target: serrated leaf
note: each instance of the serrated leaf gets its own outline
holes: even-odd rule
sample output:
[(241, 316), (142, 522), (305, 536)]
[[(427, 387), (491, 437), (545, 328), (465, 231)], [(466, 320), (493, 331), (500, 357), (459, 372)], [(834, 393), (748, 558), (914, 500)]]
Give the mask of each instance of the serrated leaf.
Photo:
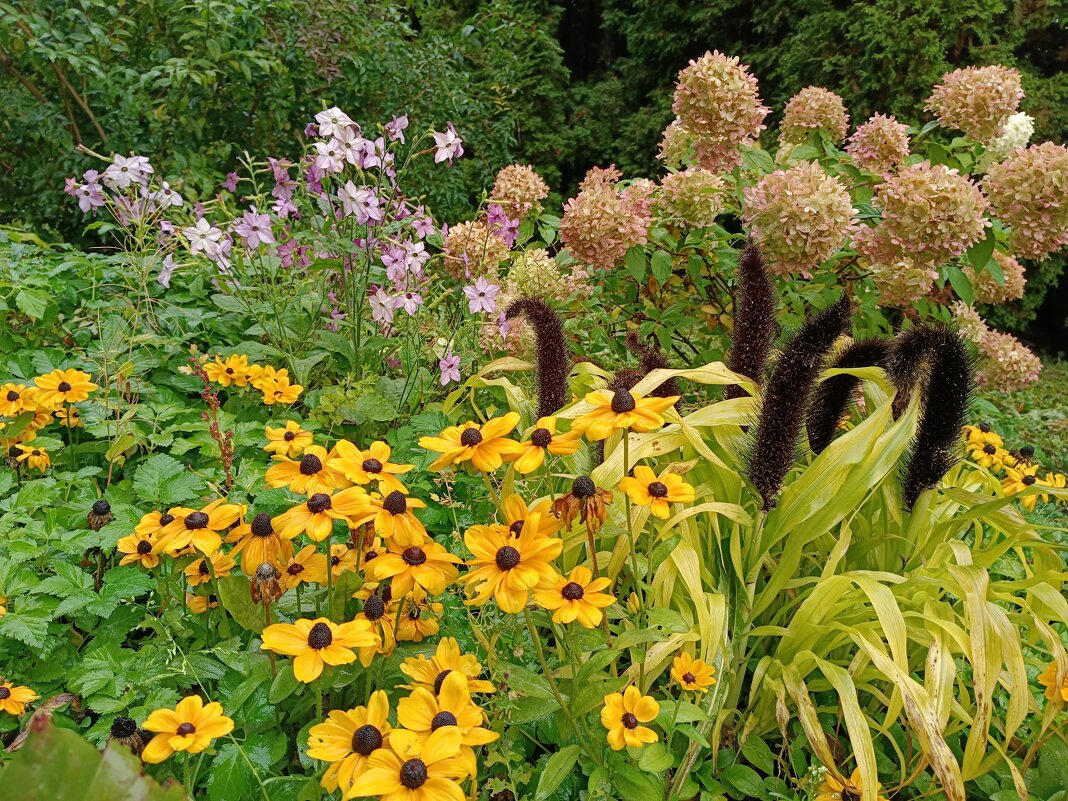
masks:
[(265, 622), (262, 609), (252, 602), (249, 579), (243, 575), (238, 574), (217, 579), (219, 600), (236, 622), (246, 629), (257, 633), (262, 632)]
[(52, 614), (43, 609), (21, 610), (8, 614), (0, 619), (0, 635), (15, 639), (32, 648), (38, 648), (43, 647), (47, 634), (47, 627), (52, 618)]
[(188, 471), (175, 459), (165, 454), (156, 454), (146, 460), (139, 466), (133, 482), (135, 494), (143, 500), (161, 508), (169, 507), (194, 499), (203, 488), (203, 481), (196, 475)]
[(28, 289), (20, 289), (15, 296), (15, 304), (23, 314), (33, 319), (38, 320), (44, 317), (47, 311), (50, 301), (47, 295), (38, 290)]
[(215, 801), (232, 801), (236, 799), (244, 798), (252, 783), (252, 775), (248, 764), (235, 743), (228, 742), (222, 745), (212, 763), (208, 778), (207, 786), (209, 797)]

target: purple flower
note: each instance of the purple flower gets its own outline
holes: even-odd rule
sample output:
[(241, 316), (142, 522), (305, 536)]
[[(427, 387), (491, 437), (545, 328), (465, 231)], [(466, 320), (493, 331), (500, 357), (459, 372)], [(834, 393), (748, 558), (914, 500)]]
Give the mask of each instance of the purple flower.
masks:
[(380, 167), (383, 163), (383, 155), (385, 152), (385, 143), (383, 138), (379, 137), (373, 141), (369, 139), (361, 139), (357, 141), (356, 146), (358, 153), (355, 164), (362, 169), (369, 169), (373, 167)]
[(386, 365), (392, 369), (396, 369), (401, 367), (401, 361), (398, 355), (394, 354), (389, 355), (385, 361)]
[(454, 381), (458, 383), (461, 379), (459, 368), (461, 358), (451, 352), (446, 354), (444, 358), (440, 359), (438, 364), (440, 372), (440, 383), (443, 387)]
[(240, 178), (239, 174), (234, 171), (227, 173), (225, 180), (221, 185), (221, 189), (232, 193), (236, 191)]
[(157, 278), (158, 282), (165, 288), (169, 288), (172, 274), (178, 265), (174, 261), (172, 254), (169, 254), (164, 258), (162, 267)]
[(492, 314), (496, 309), (496, 303), (495, 299), (500, 290), (499, 286), (489, 283), (485, 277), (479, 277), (473, 286), (464, 287), (463, 291), (469, 302), (469, 309), (471, 313), (484, 312)]
[(315, 159), (311, 159), (305, 172), (306, 188), (309, 193), (321, 195), (324, 191), (321, 182), (326, 173), (315, 164)]
[(147, 185), (149, 176), (154, 170), (147, 158), (135, 154), (128, 157), (116, 154), (112, 164), (107, 167), (102, 179), (103, 183), (113, 190), (125, 189), (133, 184)]
[(377, 195), (371, 187), (356, 187), (352, 181), (348, 181), (338, 192), (338, 198), (342, 203), (344, 214), (354, 216), (359, 224), (364, 225), (373, 220), (377, 222), (382, 220), (383, 214)]
[(275, 242), (271, 229), (270, 218), (268, 214), (260, 213), (253, 207), (240, 218), (233, 227), (234, 233), (241, 237), (246, 247), (250, 250), (254, 250), (261, 244), (271, 244)]
[(318, 126), (316, 122), (311, 122), (306, 125), (304, 131), (304, 135), (308, 138), (315, 138), (318, 134)]
[(343, 169), (345, 156), (343, 147), (337, 139), (333, 138), (326, 142), (316, 142), (314, 146), (317, 153), (314, 166), (326, 173), (339, 173)]
[(448, 160), (451, 165), (452, 158), (457, 158), (463, 155), (462, 141), (455, 130), (452, 123), (448, 122), (446, 132), (432, 132), (436, 147), (435, 164)]
[(409, 122), (407, 114), (396, 116), (388, 123), (385, 126), (387, 133), (392, 141), (398, 141), (403, 144), (405, 142), (404, 131), (408, 126)]
[(411, 225), (413, 230), (419, 238), (423, 239), (434, 234), (435, 230), (433, 220), (428, 216), (419, 213), (417, 216), (413, 217)]
[(398, 299), (391, 296), (380, 287), (372, 287), (373, 291), (369, 298), (369, 302), (371, 307), (373, 320), (385, 326), (392, 324), (394, 316), (394, 311), (398, 306)]
[(496, 323), (502, 341), (506, 339), (511, 329), (511, 323), (507, 318), (504, 310), (502, 308), (499, 313)]
[(403, 308), (409, 316), (413, 316), (424, 303), (422, 296), (418, 292), (412, 291), (406, 291), (399, 299), (399, 308)]
[(102, 187), (97, 181), (99, 173), (95, 170), (88, 170), (83, 175), (84, 183), (79, 184), (75, 179), (67, 179), (65, 191), (78, 199), (79, 207), (84, 214), (104, 205), (106, 200)]

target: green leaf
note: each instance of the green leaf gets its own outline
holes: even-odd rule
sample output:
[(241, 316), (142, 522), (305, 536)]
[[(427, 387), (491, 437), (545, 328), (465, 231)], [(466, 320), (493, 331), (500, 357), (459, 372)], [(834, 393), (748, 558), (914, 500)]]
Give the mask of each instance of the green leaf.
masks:
[(642, 748), (638, 764), (641, 769), (649, 773), (661, 773), (672, 767), (675, 761), (672, 754), (663, 743), (656, 742)]
[(19, 609), (10, 613), (0, 619), (0, 635), (17, 640), (32, 648), (43, 648), (47, 634), (47, 626), (53, 616), (44, 609), (27, 610)]
[(279, 703), (291, 695), (302, 683), (295, 678), (292, 666), (292, 660), (287, 660), (278, 671), (271, 685), (269, 692), (269, 701), (273, 704)]
[(645, 253), (642, 247), (637, 245), (629, 248), (626, 252), (624, 258), (624, 265), (632, 277), (639, 282), (644, 280), (646, 265), (646, 258)]
[(47, 311), (50, 301), (49, 297), (39, 290), (27, 289), (21, 289), (16, 294), (14, 299), (16, 305), (23, 314), (33, 319), (38, 320), (44, 317)]
[(252, 777), (249, 765), (234, 742), (226, 742), (220, 749), (212, 764), (208, 778), (207, 786), (209, 797), (215, 801), (230, 801), (246, 797), (246, 791), (252, 786)]
[(538, 783), (535, 795), (536, 801), (550, 798), (552, 794), (571, 771), (576, 763), (580, 752), (580, 747), (576, 745), (568, 745), (553, 754), (546, 763)]
[(498, 666), (497, 674), (503, 683), (525, 695), (539, 697), (545, 699), (556, 700), (553, 692), (545, 678), (523, 667), (502, 661)]
[(661, 780), (637, 769), (628, 764), (625, 763), (613, 766), (612, 783), (623, 801), (648, 801), (652, 799), (663, 798), (664, 794)]
[(203, 488), (203, 481), (195, 474), (186, 470), (177, 460), (165, 454), (156, 454), (145, 460), (138, 468), (133, 484), (135, 493), (143, 500), (160, 508), (173, 506), (194, 499)]
[(968, 278), (959, 267), (952, 265), (948, 269), (948, 278), (951, 285), (956, 294), (967, 304), (971, 305), (974, 301), (974, 294), (972, 284)]
[(972, 246), (967, 252), (967, 259), (977, 273), (983, 271), (992, 258), (996, 242), (996, 236), (992, 230), (987, 233), (986, 238)]
[(751, 768), (744, 765), (736, 764), (726, 768), (719, 774), (718, 779), (727, 787), (728, 793), (732, 798), (740, 799), (757, 798), (762, 796), (763, 783), (759, 775)]
[(657, 250), (653, 255), (651, 261), (651, 266), (652, 272), (658, 283), (662, 286), (666, 283), (673, 273), (673, 261), (670, 253), (662, 250)]
[(741, 746), (741, 754), (748, 762), (768, 776), (774, 775), (774, 756), (769, 746), (759, 737), (751, 735)]
[(242, 574), (238, 574), (217, 579), (219, 600), (236, 622), (246, 629), (257, 633), (262, 632), (265, 625), (265, 621), (262, 609), (253, 603), (251, 596), (251, 587), (249, 579)]

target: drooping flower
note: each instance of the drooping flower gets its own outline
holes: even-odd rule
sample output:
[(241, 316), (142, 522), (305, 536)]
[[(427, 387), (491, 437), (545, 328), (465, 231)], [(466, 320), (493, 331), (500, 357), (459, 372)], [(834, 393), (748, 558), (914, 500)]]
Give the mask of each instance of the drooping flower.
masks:
[[(815, 801), (850, 801), (854, 799), (861, 799), (864, 795), (864, 788), (861, 773), (858, 766), (852, 773), (848, 780), (840, 780), (830, 773), (827, 774), (817, 789), (817, 795)], [(882, 793), (882, 784), (877, 784), (875, 789), (877, 801), (888, 801)]]
[(552, 619), (556, 623), (566, 625), (577, 620), (584, 628), (595, 628), (601, 624), (603, 617), (603, 609), (612, 605), (615, 601), (615, 596), (603, 591), (609, 588), (612, 583), (610, 579), (603, 577), (594, 579), (592, 572), (587, 567), (580, 566), (573, 568), (568, 576), (554, 574), (552, 580), (534, 593), (534, 600), (538, 605), (553, 612)]
[(205, 704), (199, 696), (188, 696), (179, 701), (174, 709), (158, 709), (151, 713), (143, 725), (143, 729), (156, 734), (143, 750), (141, 756), (144, 762), (155, 764), (162, 762), (181, 751), (196, 754), (208, 748), (214, 740), (230, 733), (234, 727), (234, 721), (223, 714), (222, 706), (216, 702)]
[(750, 227), (751, 236), (760, 246), (772, 270), (781, 275), (798, 275), (809, 279), (813, 270), (836, 253), (855, 228), (855, 210), (848, 190), (816, 162), (803, 162), (786, 170), (779, 170), (764, 177), (754, 186), (745, 191), (745, 207), (743, 218)]
[(450, 673), (458, 672), (467, 678), (469, 692), (490, 693), (496, 691), (492, 682), (478, 678), (482, 671), (482, 666), (474, 655), (462, 653), (456, 638), (444, 637), (438, 644), (433, 656), (429, 660), (421, 654), (407, 658), (400, 664), (400, 670), (415, 683), (407, 689), (422, 686), (428, 688), (436, 694), (440, 692), (444, 680)]
[(497, 174), (490, 195), (493, 201), (501, 203), (507, 208), (514, 218), (522, 219), (532, 212), (541, 213), (541, 201), (549, 195), (549, 187), (530, 165), (512, 164), (501, 169)]
[(564, 527), (569, 528), (576, 518), (585, 525), (590, 536), (596, 533), (607, 519), (607, 505), (612, 502), (613, 495), (611, 491), (597, 487), (593, 480), (587, 476), (579, 476), (573, 481), (571, 490), (553, 502), (553, 511), (561, 518)]
[(355, 648), (376, 645), (377, 636), (366, 621), (357, 620), (349, 623), (336, 624), (323, 616), (314, 620), (298, 619), (292, 624), (274, 624), (263, 629), (261, 648), (294, 657), (293, 668), (295, 679), (308, 684), (320, 676), (325, 665), (345, 665), (356, 660)]
[(682, 652), (672, 661), (671, 676), (683, 689), (705, 694), (710, 686), (716, 683), (714, 676), (715, 670), (714, 666), (707, 664), (701, 659), (695, 659), (688, 653)]
[(909, 155), (909, 145), (908, 126), (897, 121), (895, 117), (876, 114), (858, 128), (849, 138), (845, 150), (860, 167), (885, 177), (898, 168)]
[(0, 711), (19, 717), (24, 713), (26, 704), (36, 701), (40, 696), (29, 687), (16, 685), (9, 681), (5, 681), (0, 686)]
[(667, 519), (670, 514), (670, 503), (691, 503), (695, 497), (695, 489), (676, 473), (666, 472), (658, 477), (648, 466), (638, 465), (633, 470), (633, 477), (625, 476), (619, 481), (619, 486), (630, 498), (633, 503), (640, 506), (649, 506), (652, 514), (661, 519)]
[(585, 404), (594, 407), (573, 421), (572, 430), (581, 433), (591, 441), (603, 440), (617, 430), (630, 430), (643, 433), (656, 430), (664, 425), (663, 412), (674, 405), (680, 397), (674, 396), (668, 398), (642, 397), (629, 390), (621, 389), (616, 391), (600, 390), (588, 393), (583, 399)]
[(414, 733), (400, 729), (394, 730), (390, 737), (389, 748), (380, 749), (369, 757), (368, 766), (361, 779), (359, 792), (366, 796), (378, 796), (383, 801), (464, 801), (465, 795), (457, 780), (467, 775), (467, 763), (459, 758), (462, 738), (460, 730), (453, 725), (438, 730), (424, 740)]
[(389, 552), (377, 556), (366, 568), (368, 577), (380, 581), (390, 578), (394, 597), (402, 597), (417, 587), (432, 595), (440, 595), (460, 574), (455, 565), (462, 561), (436, 542), (431, 541), (422, 544), (405, 546), (395, 542), (388, 543)]
[(270, 516), (262, 512), (255, 515), (250, 523), (241, 522), (227, 537), (227, 542), (236, 543), (229, 555), (233, 557), (240, 555), (242, 571), (248, 576), (252, 576), (261, 564), (284, 565), (293, 555), (293, 544), (275, 529)]
[(308, 757), (331, 763), (321, 780), (322, 786), (330, 792), (340, 789), (344, 798), (352, 797), (355, 784), (361, 779), (367, 768), (369, 757), (380, 749), (387, 747), (392, 728), (388, 721), (389, 711), (389, 702), (385, 691), (377, 690), (371, 694), (366, 707), (360, 706), (346, 711), (330, 710), (327, 721), (313, 726), (308, 732)]
[(608, 730), (607, 739), (609, 746), (615, 751), (621, 750), (625, 747), (641, 747), (646, 744), (656, 742), (659, 738), (653, 730), (640, 724), (653, 721), (659, 713), (659, 704), (650, 696), (643, 696), (638, 688), (632, 685), (627, 687), (623, 693), (613, 693), (605, 696), (601, 716), (602, 725)]
[(77, 403), (86, 399), (98, 386), (90, 380), (91, 376), (84, 372), (73, 368), (64, 370), (57, 369), (49, 373), (35, 378), (34, 382), (38, 390), (34, 398), (40, 406), (53, 409), (65, 404)]
[(1014, 151), (1006, 160), (993, 166), (983, 183), (983, 189), (999, 217), (1011, 226), (1013, 250), (1020, 256), (1040, 260), (1068, 244), (1068, 147), (1049, 142)]
[(435, 163), (440, 163), (447, 160), (451, 165), (452, 159), (461, 157), (464, 152), (461, 139), (457, 133), (452, 123), (448, 122), (446, 132), (433, 132), (433, 137), (435, 144)]
[(500, 417), (491, 419), (482, 426), (471, 421), (459, 426), (448, 427), (437, 437), (424, 436), (419, 439), (419, 447), (442, 454), (428, 469), (435, 470), (470, 460), (475, 468), (484, 472), (492, 472), (501, 466), (505, 459), (513, 458), (519, 445), (506, 437), (519, 422), (519, 414), (511, 411)]
[(667, 174), (661, 181), (660, 190), (657, 200), (657, 206), (664, 215), (689, 227), (699, 228), (712, 226), (723, 207), (725, 185), (721, 178), (707, 170), (695, 168)]
[(550, 581), (556, 575), (550, 563), (562, 552), (563, 541), (557, 538), (543, 536), (538, 530), (540, 512), (534, 512), (522, 527), (517, 537), (510, 529), (482, 526), (472, 527), (465, 533), (464, 541), (474, 557), (466, 563), (470, 570), (463, 578), (476, 594), (467, 604), (482, 605), (493, 597), (503, 612), (517, 615), (527, 604), (531, 591), (541, 584)]
[(343, 474), (347, 479), (359, 485), (367, 485), (373, 482), (377, 482), (378, 489), (385, 494), (395, 491), (407, 494), (407, 489), (397, 477), (410, 471), (415, 465), (394, 463), (390, 462), (391, 452), (389, 445), (382, 441), (375, 441), (366, 449), (361, 451), (347, 440), (339, 440), (333, 450), (332, 467)]
[(441, 386), (446, 386), (452, 382), (461, 382), (461, 377), (459, 367), (461, 360), (460, 356), (450, 352), (440, 359), (438, 365), (440, 374), (439, 379)]
[(809, 131), (825, 131), (833, 144), (838, 144), (845, 138), (849, 125), (849, 117), (842, 98), (833, 92), (822, 87), (808, 86), (792, 97), (785, 106), (783, 118), (780, 124), (780, 142), (796, 144), (804, 142)]
[(1015, 69), (997, 65), (981, 67), (967, 67), (944, 74), (926, 102), (926, 108), (934, 113), (942, 125), (963, 131), (967, 136), (981, 142), (988, 142), (1000, 135), (1007, 118), (1014, 113), (1024, 96), (1020, 73)]

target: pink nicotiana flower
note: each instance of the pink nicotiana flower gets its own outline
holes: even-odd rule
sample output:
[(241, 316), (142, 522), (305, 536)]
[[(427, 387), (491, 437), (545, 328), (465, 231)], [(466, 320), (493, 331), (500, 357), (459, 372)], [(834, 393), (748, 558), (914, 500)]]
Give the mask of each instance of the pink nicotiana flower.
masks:
[(83, 213), (87, 213), (104, 205), (106, 201), (102, 186), (98, 181), (99, 173), (95, 170), (88, 170), (83, 175), (83, 183), (79, 183), (76, 179), (70, 178), (66, 179), (65, 192), (76, 198)]
[(428, 216), (418, 212), (412, 219), (411, 225), (414, 232), (419, 238), (424, 239), (434, 234), (435, 230), (433, 220)]
[(384, 326), (392, 325), (394, 316), (394, 310), (399, 306), (399, 299), (392, 296), (387, 293), (380, 287), (373, 287), (374, 291), (370, 294), (369, 301), (371, 308), (372, 320)]
[(147, 158), (135, 154), (128, 157), (116, 153), (112, 164), (106, 168), (102, 180), (105, 185), (114, 190), (124, 189), (134, 184), (146, 185), (150, 175), (154, 170)]
[(402, 293), (399, 299), (399, 308), (403, 308), (409, 316), (413, 316), (423, 304), (424, 300), (420, 294), (413, 290)]
[(169, 288), (172, 275), (178, 265), (175, 262), (172, 254), (168, 254), (164, 259), (157, 280), (164, 288)]
[(440, 382), (441, 386), (445, 386), (452, 382), (458, 382), (462, 379), (459, 371), (460, 357), (450, 352), (444, 358), (440, 359), (438, 364), (440, 372)]
[(436, 148), (435, 159), (436, 164), (448, 160), (451, 165), (452, 158), (458, 158), (463, 155), (462, 141), (451, 122), (448, 122), (446, 132), (433, 132), (433, 136)]
[(358, 127), (348, 115), (335, 106), (330, 108), (315, 115), (315, 119), (318, 124), (318, 132), (321, 137), (335, 137), (340, 139), (343, 131), (356, 128), (358, 133)]
[(227, 173), (224, 181), (222, 182), (221, 187), (224, 190), (232, 193), (236, 191), (239, 183), (241, 179), (239, 175), (235, 170)]
[(408, 126), (409, 122), (408, 117), (405, 113), (404, 115), (396, 116), (388, 123), (384, 126), (389, 136), (392, 141), (398, 141), (403, 144), (405, 141), (404, 131)]
[(345, 156), (343, 148), (337, 139), (333, 138), (326, 142), (316, 142), (314, 146), (316, 150), (315, 166), (325, 173), (339, 173), (343, 170)]
[(250, 250), (254, 250), (261, 244), (273, 244), (275, 240), (271, 228), (270, 216), (265, 213), (259, 213), (253, 206), (234, 224), (233, 231), (243, 240), (246, 247)]
[(499, 286), (488, 282), (486, 278), (480, 276), (473, 285), (464, 287), (463, 291), (468, 300), (470, 313), (484, 312), (492, 314), (496, 311), (496, 297), (500, 290)]
[(384, 216), (377, 196), (371, 187), (357, 187), (352, 181), (348, 181), (338, 192), (338, 198), (342, 204), (345, 216), (354, 216), (357, 222), (362, 225), (366, 225), (371, 221), (380, 222)]
[(201, 217), (194, 226), (181, 229), (181, 233), (189, 243), (189, 250), (194, 255), (203, 252), (210, 256), (214, 255), (218, 248), (218, 244), (223, 236), (223, 231), (211, 225), (205, 218)]
[(510, 249), (517, 241), (519, 234), (519, 220), (509, 218), (502, 206), (495, 204), (490, 204), (487, 210), (487, 221), (493, 234), (504, 241)]

